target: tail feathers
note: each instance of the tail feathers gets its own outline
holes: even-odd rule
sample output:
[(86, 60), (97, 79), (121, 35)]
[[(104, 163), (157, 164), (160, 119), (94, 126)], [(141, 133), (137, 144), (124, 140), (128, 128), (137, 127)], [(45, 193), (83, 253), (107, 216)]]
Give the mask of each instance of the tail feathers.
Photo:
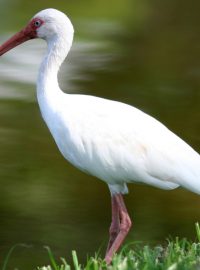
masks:
[(199, 170), (195, 170), (195, 169), (188, 172), (183, 172), (184, 174), (181, 179), (180, 177), (176, 182), (177, 183), (182, 187), (188, 190), (200, 195), (200, 168)]

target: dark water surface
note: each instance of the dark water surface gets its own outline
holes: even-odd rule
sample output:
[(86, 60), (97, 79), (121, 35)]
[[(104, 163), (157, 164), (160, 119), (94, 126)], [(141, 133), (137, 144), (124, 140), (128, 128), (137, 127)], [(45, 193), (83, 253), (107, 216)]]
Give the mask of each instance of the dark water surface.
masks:
[[(108, 1), (104, 0), (84, 1), (80, 0), (74, 1), (44, 1), (0, 0), (0, 43), (22, 27), (37, 11), (47, 7), (58, 8), (69, 15), (75, 27), (75, 39), (73, 48), (59, 75), (61, 88), (70, 93), (80, 93), (96, 95), (122, 101), (133, 105), (156, 117), (200, 152), (200, 18), (199, 14), (200, 2), (195, 0), (190, 3), (176, 0), (172, 1), (134, 1), (128, 0)], [(11, 257), (8, 269), (33, 269), (38, 265), (43, 265), (49, 262), (47, 254), (42, 246), (47, 245), (51, 247), (56, 256), (70, 258), (71, 250), (75, 249), (83, 263), (87, 254), (92, 255), (101, 247), (103, 255), (108, 235), (108, 229), (110, 221), (110, 196), (106, 184), (75, 169), (63, 159), (41, 118), (35, 96), (35, 83), (38, 69), (45, 47), (44, 41), (35, 40), (27, 43), (0, 58), (0, 235), (0, 265), (11, 246), (17, 243), (25, 243), (32, 248), (17, 248)], [(200, 220), (200, 196), (184, 190), (164, 191), (147, 186), (130, 185), (130, 193), (126, 198), (127, 206), (133, 221), (133, 227), (127, 241), (142, 241), (146, 243), (162, 243), (167, 236), (185, 236), (195, 240), (194, 222)]]

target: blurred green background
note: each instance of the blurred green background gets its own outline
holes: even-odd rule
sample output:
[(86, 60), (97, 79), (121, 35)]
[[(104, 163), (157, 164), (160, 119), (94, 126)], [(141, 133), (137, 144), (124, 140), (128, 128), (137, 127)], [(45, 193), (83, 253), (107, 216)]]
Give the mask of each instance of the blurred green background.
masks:
[[(75, 28), (75, 35), (73, 47), (59, 74), (61, 88), (67, 92), (90, 94), (121, 101), (134, 105), (161, 121), (200, 152), (200, 18), (199, 14), (200, 4), (198, 0), (189, 1), (171, 0), (160, 1), (122, 0), (85, 0), (51, 1), (0, 0), (0, 43), (22, 28), (35, 13), (42, 9), (52, 7), (61, 10), (70, 17)], [(65, 257), (69, 260), (72, 248), (76, 250), (83, 263), (87, 255), (92, 255), (101, 248), (101, 254), (104, 254), (110, 222), (110, 195), (106, 184), (77, 170), (63, 159), (41, 118), (35, 95), (35, 83), (40, 62), (46, 46), (43, 41), (35, 40), (26, 43), (4, 55), (0, 60), (0, 266), (10, 247), (17, 243), (25, 243), (33, 246), (27, 249), (18, 247), (13, 254), (9, 262), (9, 269), (33, 269), (38, 265), (48, 264), (49, 260), (43, 245), (49, 245), (57, 257)], [(129, 185), (130, 194), (125, 198), (133, 223), (133, 228), (126, 242), (141, 241), (152, 244), (163, 242), (170, 235), (195, 239), (194, 222), (200, 220), (200, 196), (185, 190), (163, 191), (149, 186)]]

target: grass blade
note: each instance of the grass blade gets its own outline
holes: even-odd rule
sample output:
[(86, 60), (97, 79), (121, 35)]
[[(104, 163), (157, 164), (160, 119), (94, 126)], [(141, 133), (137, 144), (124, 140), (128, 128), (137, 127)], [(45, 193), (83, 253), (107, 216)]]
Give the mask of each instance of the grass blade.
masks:
[(80, 268), (78, 262), (78, 258), (76, 253), (77, 252), (73, 250), (72, 252), (72, 256), (75, 270), (80, 270)]
[(50, 248), (47, 246), (43, 247), (47, 250), (50, 260), (51, 263), (54, 269), (55, 270), (59, 270), (59, 267), (58, 267), (52, 252)]
[(61, 258), (62, 263), (63, 261), (64, 266), (64, 270), (71, 270), (70, 264), (69, 266), (64, 258)]
[(198, 222), (195, 223), (196, 232), (198, 240), (199, 243), (200, 241), (200, 227)]
[(31, 246), (21, 243), (16, 243), (18, 244), (13, 245), (8, 252), (3, 263), (2, 270), (6, 270), (8, 263), (9, 260), (12, 254), (16, 247), (23, 247), (30, 248)]

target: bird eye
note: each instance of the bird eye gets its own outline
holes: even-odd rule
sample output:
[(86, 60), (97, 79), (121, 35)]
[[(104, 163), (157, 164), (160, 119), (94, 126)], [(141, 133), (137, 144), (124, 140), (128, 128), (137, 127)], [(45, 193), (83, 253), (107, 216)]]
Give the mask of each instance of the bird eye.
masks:
[(35, 27), (39, 27), (41, 25), (41, 21), (39, 20), (38, 20), (34, 22)]

